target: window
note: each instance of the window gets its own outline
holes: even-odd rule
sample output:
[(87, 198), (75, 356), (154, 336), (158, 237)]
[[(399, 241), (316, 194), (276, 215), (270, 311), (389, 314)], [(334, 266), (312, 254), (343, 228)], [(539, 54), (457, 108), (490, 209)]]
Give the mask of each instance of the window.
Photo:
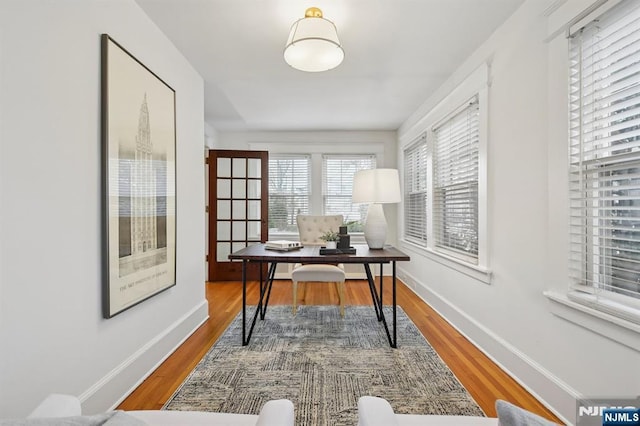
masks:
[(570, 251), (571, 280), (574, 300), (589, 304), (593, 307), (621, 317), (637, 321), (640, 307), (640, 4), (630, 0), (614, 7), (573, 34), (570, 39)]
[(443, 122), (433, 129), (433, 229), (436, 248), (446, 250), (455, 256), (463, 255), (469, 263), (477, 263), (478, 249), (478, 158), (479, 136), (479, 115), (478, 98), (476, 96)]
[(297, 214), (309, 214), (311, 186), (310, 181), (310, 155), (271, 155), (269, 161), (269, 232), (297, 232), (296, 218)]
[(375, 155), (323, 155), (323, 214), (331, 215), (334, 214), (343, 214), (345, 222), (356, 222), (349, 225), (349, 232), (361, 232), (368, 206), (365, 204), (359, 204), (353, 205), (351, 201), (352, 197), (353, 182), (353, 178), (356, 172), (360, 170), (376, 168), (376, 159)]
[(404, 178), (404, 230), (403, 237), (405, 241), (423, 249), (425, 254), (436, 261), (456, 269), (488, 284), (491, 278), (486, 247), (487, 218), (486, 213), (486, 162), (480, 160), (486, 154), (486, 134), (487, 70), (480, 68), (451, 95), (427, 115), (425, 122), (426, 131), (407, 145), (403, 152)]
[(422, 134), (409, 148), (404, 151), (404, 225), (405, 239), (421, 245), (426, 245), (427, 241), (427, 145), (426, 134)]
[(375, 168), (378, 160), (378, 154), (363, 152), (364, 153), (346, 154), (331, 154), (319, 152), (313, 152), (309, 154), (271, 153), (269, 160), (269, 236), (280, 234), (280, 238), (294, 238), (293, 234), (298, 235), (296, 216), (300, 214), (343, 214), (345, 222), (351, 222), (348, 229), (350, 233), (362, 232), (363, 223), (366, 216), (367, 205), (351, 203), (353, 177), (357, 170)]

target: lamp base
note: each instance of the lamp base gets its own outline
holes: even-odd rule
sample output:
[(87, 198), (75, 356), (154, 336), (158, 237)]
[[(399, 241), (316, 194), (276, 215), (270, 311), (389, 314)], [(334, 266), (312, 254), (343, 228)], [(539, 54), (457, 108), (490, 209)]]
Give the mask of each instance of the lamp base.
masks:
[(387, 225), (382, 205), (378, 203), (373, 203), (369, 205), (364, 227), (364, 237), (370, 249), (383, 249), (386, 239)]

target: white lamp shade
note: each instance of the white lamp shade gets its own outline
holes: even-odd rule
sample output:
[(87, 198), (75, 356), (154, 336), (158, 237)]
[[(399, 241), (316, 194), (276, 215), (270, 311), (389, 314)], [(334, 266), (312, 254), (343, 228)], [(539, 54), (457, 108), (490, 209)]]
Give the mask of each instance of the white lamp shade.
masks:
[(287, 42), (284, 53), (284, 59), (291, 66), (299, 70), (310, 72), (318, 72), (330, 70), (338, 66), (344, 58), (344, 52), (339, 41), (335, 25), (330, 21), (320, 17), (306, 17), (295, 22), (292, 26)]
[(358, 171), (354, 176), (352, 199), (353, 203), (397, 203), (401, 201), (401, 197), (398, 171), (395, 169), (390, 169), (378, 168)]

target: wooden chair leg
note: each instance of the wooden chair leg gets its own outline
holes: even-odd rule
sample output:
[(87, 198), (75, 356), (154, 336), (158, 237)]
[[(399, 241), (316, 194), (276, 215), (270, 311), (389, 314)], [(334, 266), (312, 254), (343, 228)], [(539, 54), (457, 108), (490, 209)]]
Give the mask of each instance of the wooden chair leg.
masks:
[(335, 282), (338, 295), (340, 308), (340, 313), (341, 317), (344, 317), (344, 282)]
[(298, 296), (297, 287), (297, 282), (295, 281), (293, 281), (293, 287), (292, 285), (293, 291), (293, 295), (292, 310), (292, 314), (295, 315), (296, 315), (297, 309), (297, 294)]

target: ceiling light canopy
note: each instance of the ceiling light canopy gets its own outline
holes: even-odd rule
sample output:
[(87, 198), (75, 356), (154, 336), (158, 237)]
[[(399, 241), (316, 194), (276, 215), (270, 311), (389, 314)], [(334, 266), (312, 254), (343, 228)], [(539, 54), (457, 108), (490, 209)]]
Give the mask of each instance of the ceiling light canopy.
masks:
[(306, 9), (305, 17), (295, 22), (292, 26), (284, 52), (284, 59), (290, 66), (301, 71), (312, 72), (326, 71), (335, 68), (343, 61), (344, 53), (339, 41), (336, 27), (332, 22), (324, 18), (321, 9), (314, 7)]

